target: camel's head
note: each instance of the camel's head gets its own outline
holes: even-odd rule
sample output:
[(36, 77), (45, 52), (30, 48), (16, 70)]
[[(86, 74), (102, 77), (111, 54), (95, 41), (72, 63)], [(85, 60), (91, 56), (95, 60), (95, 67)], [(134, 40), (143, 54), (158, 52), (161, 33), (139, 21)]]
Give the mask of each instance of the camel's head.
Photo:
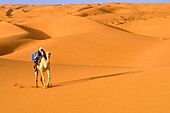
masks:
[(51, 57), (51, 52), (46, 52), (47, 59)]

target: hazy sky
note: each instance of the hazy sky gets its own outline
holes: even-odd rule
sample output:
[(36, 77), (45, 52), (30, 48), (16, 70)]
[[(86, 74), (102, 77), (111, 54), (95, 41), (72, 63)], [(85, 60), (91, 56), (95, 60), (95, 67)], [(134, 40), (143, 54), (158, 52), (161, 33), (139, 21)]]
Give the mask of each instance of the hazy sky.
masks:
[(170, 0), (0, 0), (0, 4), (71, 4), (71, 3), (75, 4), (78, 3), (76, 4), (83, 3), (99, 3), (114, 2), (126, 2), (141, 3), (157, 3), (170, 2)]

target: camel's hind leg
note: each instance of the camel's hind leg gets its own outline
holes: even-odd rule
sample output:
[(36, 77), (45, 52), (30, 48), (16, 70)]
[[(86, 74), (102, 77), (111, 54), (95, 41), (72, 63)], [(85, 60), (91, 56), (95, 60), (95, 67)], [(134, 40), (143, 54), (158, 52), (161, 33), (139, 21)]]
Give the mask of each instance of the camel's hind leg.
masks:
[(35, 73), (35, 87), (38, 88), (38, 71), (33, 72)]
[(41, 80), (44, 88), (46, 88), (45, 81), (45, 79), (43, 71), (41, 69), (40, 73), (41, 71), (41, 78), (42, 76)]
[(42, 79), (42, 76), (40, 76), (40, 80), (43, 86), (44, 86), (44, 83)]
[(51, 78), (50, 74), (50, 70), (48, 68), (47, 73), (48, 77), (47, 86), (48, 87), (49, 87), (50, 79)]

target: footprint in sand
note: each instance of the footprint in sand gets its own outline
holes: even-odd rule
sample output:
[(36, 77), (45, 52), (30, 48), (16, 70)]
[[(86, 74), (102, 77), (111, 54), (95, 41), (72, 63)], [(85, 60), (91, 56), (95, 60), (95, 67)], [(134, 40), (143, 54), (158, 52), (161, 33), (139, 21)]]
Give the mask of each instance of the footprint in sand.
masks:
[(13, 86), (15, 87), (24, 88), (24, 86), (19, 84), (20, 83), (14, 83)]

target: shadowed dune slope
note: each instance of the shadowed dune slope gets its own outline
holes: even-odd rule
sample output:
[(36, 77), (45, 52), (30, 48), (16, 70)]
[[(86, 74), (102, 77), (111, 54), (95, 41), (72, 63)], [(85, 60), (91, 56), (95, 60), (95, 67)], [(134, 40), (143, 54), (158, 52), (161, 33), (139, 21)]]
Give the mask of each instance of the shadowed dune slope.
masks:
[(0, 33), (0, 55), (3, 55), (11, 53), (20, 45), (25, 44), (23, 43), (27, 43), (25, 37), (26, 37), (30, 34), (29, 33), (18, 27), (14, 25), (4, 22), (0, 22), (0, 30), (1, 28)]
[(49, 36), (44, 33), (40, 32), (42, 31), (34, 30), (23, 30), (26, 28), (22, 29), (22, 28), (12, 24), (4, 22), (0, 22), (0, 30), (1, 28), (0, 33), (0, 55), (4, 55), (12, 53), (19, 47), (35, 40), (41, 40), (50, 38)]

